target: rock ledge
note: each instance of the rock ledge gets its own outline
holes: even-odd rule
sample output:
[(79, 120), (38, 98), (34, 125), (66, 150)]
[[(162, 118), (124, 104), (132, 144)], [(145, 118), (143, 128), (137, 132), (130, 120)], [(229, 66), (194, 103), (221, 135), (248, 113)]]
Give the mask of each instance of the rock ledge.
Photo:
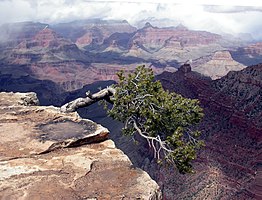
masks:
[(134, 169), (130, 160), (124, 153), (115, 147), (113, 141), (107, 139), (109, 133), (107, 129), (89, 120), (80, 118), (77, 113), (68, 114), (60, 113), (59, 108), (37, 106), (37, 101), (34, 93), (0, 93), (0, 199), (93, 199), (148, 199), (157, 200), (162, 198), (158, 185), (150, 177), (147, 173), (139, 169)]

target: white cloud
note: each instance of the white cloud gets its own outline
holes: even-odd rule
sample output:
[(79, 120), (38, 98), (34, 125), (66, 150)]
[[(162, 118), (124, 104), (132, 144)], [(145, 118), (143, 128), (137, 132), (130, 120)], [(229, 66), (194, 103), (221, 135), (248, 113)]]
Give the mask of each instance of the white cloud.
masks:
[[(216, 32), (226, 32), (230, 33), (249, 32), (259, 37), (258, 30), (262, 30), (261, 20), (262, 18), (262, 0), (222, 0), (218, 1), (212, 0), (147, 0), (140, 1), (136, 0), (47, 0), (0, 0), (0, 24), (11, 22), (32, 20), (33, 21), (39, 21), (49, 23), (72, 21), (76, 19), (91, 18), (114, 19), (125, 19), (135, 26), (145, 19), (153, 19), (154, 22), (159, 22), (155, 25), (160, 25), (161, 20), (165, 19), (164, 25), (174, 26), (181, 22), (192, 29), (201, 29)], [(213, 5), (221, 5), (219, 6), (211, 6)]]
[(14, 2), (10, 0), (11, 1), (4, 0), (6, 1), (1, 0), (3, 1), (0, 1), (0, 23), (11, 22), (28, 20), (33, 18), (35, 13), (34, 12), (34, 11), (28, 3), (29, 2), (17, 0), (15, 4)]
[(204, 10), (208, 12), (219, 13), (233, 13), (250, 12), (256, 11), (258, 12), (262, 12), (262, 7), (248, 6), (218, 6), (210, 5), (206, 5), (205, 7), (204, 5)]

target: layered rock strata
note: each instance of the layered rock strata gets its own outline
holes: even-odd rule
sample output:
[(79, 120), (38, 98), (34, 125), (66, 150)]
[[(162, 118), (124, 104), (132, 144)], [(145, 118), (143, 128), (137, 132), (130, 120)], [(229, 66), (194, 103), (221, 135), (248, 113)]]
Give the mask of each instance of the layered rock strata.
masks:
[[(175, 172), (171, 169), (159, 168), (159, 172), (154, 174), (160, 185), (162, 183), (164, 196), (168, 199), (172, 199), (175, 194), (177, 199), (261, 199), (261, 148), (261, 139), (262, 128), (261, 117), (262, 109), (261, 104), (262, 100), (261, 97), (262, 64), (249, 67), (241, 71), (235, 72), (231, 72), (226, 76), (216, 81), (212, 81), (194, 72), (190, 72), (189, 66), (184, 66), (175, 73), (164, 73), (158, 78), (166, 89), (179, 93), (186, 97), (195, 98), (199, 99), (204, 109), (205, 116), (198, 128), (202, 131), (206, 146), (200, 153), (197, 160), (194, 163), (196, 173), (191, 175), (181, 175)], [(146, 165), (147, 168), (152, 170), (152, 166)]]
[(175, 28), (171, 27), (161, 28), (155, 27), (148, 23), (142, 28), (136, 31), (134, 35), (130, 38), (128, 42), (129, 45), (128, 52), (124, 54), (127, 56), (135, 56), (147, 59), (155, 59), (159, 60), (172, 61), (185, 62), (190, 59), (196, 59), (202, 56), (209, 55), (214, 51), (218, 50), (222, 50), (223, 48), (220, 44), (221, 36), (219, 35), (203, 31), (192, 31), (181, 25)]
[[(215, 80), (192, 71), (191, 66), (187, 64), (179, 68), (177, 72), (173, 73), (165, 72), (155, 78), (161, 81), (165, 89), (179, 93), (188, 98), (199, 99), (202, 107), (204, 108), (205, 116), (198, 128), (203, 134), (202, 139), (205, 141), (206, 145), (199, 153), (198, 157), (193, 164), (196, 173), (183, 175), (178, 173), (176, 169), (170, 166), (166, 167), (157, 164), (153, 157), (153, 151), (148, 147), (147, 142), (137, 137), (134, 138), (139, 141), (139, 145), (134, 144), (132, 138), (128, 138), (120, 133), (121, 125), (114, 122), (107, 118), (102, 118), (101, 110), (99, 116), (93, 118), (100, 118), (101, 123), (114, 130), (110, 136), (115, 141), (116, 145), (126, 153), (135, 165), (140, 167), (151, 175), (159, 184), (163, 192), (163, 198), (167, 200), (180, 199), (223, 199), (227, 200), (236, 199), (261, 199), (261, 155), (261, 138), (262, 128), (261, 119), (262, 107), (261, 90), (262, 70), (261, 65), (248, 67), (241, 71), (235, 72), (231, 72), (223, 78)], [(82, 115), (90, 116), (91, 112), (87, 110), (85, 112), (81, 110)], [(95, 110), (97, 115), (99, 111)]]
[(231, 52), (232, 55), (235, 60), (248, 66), (253, 65), (260, 63), (261, 63), (262, 55), (262, 42), (258, 42), (247, 46), (241, 47), (240, 47), (236, 50)]
[(262, 42), (258, 42), (258, 43), (253, 44), (246, 47), (244, 47), (245, 52), (251, 56), (255, 56), (253, 57), (260, 55), (262, 55)]
[(226, 75), (228, 72), (233, 71), (238, 71), (244, 69), (246, 66), (234, 60), (233, 59), (228, 51), (218, 51), (214, 53), (210, 60), (206, 61), (201, 65), (198, 66), (194, 68), (194, 71), (196, 71), (206, 76), (208, 76), (212, 78), (213, 80), (218, 79)]

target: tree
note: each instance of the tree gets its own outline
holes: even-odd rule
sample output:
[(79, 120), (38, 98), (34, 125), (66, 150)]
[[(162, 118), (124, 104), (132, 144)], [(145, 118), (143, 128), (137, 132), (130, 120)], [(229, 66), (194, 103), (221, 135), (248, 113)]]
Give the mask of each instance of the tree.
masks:
[(61, 107), (61, 111), (73, 111), (80, 107), (83, 107), (100, 100), (104, 100), (113, 104), (112, 108), (108, 109), (109, 116), (124, 123), (123, 134), (130, 135), (138, 134), (143, 138), (147, 140), (149, 147), (154, 149), (154, 156), (158, 162), (162, 162), (174, 164), (181, 173), (192, 172), (192, 168), (191, 161), (195, 159), (197, 150), (203, 145), (203, 141), (197, 140), (201, 133), (198, 131), (193, 131), (192, 127), (198, 123), (203, 116), (202, 108), (199, 105), (198, 100), (187, 99), (178, 94), (165, 91), (159, 81), (154, 81), (153, 71), (143, 66), (138, 66), (134, 73), (125, 76), (123, 72), (118, 73), (119, 83), (102, 90), (94, 95), (88, 93), (86, 98), (80, 98)]

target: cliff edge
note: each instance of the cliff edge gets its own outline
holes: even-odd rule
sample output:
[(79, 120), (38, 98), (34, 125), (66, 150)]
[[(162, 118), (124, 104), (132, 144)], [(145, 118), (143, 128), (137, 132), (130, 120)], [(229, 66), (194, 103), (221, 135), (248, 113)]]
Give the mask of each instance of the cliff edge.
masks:
[(76, 113), (65, 114), (60, 112), (58, 108), (50, 106), (48, 107), (38, 106), (38, 100), (35, 93), (7, 93), (1, 92), (0, 98), (0, 199), (98, 199), (141, 199), (156, 200), (161, 199), (161, 193), (158, 185), (152, 180), (148, 174), (140, 169), (134, 168), (130, 160), (123, 152), (116, 148), (113, 142), (107, 138), (109, 133), (107, 129), (89, 120), (83, 119)]

